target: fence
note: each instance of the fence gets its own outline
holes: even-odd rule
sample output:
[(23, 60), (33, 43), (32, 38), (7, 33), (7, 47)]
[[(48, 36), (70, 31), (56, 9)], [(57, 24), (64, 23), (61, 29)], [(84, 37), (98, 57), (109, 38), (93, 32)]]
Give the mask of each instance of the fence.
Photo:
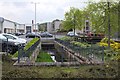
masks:
[[(91, 46), (89, 47), (84, 48), (80, 46), (74, 45), (67, 41), (59, 40), (61, 39), (57, 39), (55, 40), (68, 48), (73, 50), (74, 51), (75, 56), (76, 55), (80, 56), (79, 55), (84, 57), (88, 59), (89, 60), (91, 60), (97, 62), (103, 62), (104, 60), (104, 47), (99, 46), (95, 44), (91, 44)], [(75, 54), (75, 53), (79, 53), (77, 54)]]
[(30, 47), (29, 47), (26, 51), (22, 45), (19, 45), (18, 48), (18, 64), (20, 61), (21, 56), (22, 57), (25, 58), (29, 58), (32, 54), (33, 52), (39, 44), (40, 43), (40, 39), (36, 42)]

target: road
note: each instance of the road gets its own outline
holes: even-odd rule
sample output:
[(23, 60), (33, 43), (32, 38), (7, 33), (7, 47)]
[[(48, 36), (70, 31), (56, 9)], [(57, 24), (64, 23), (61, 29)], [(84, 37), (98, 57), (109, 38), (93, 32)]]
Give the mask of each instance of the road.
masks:
[[(34, 38), (26, 38), (25, 35), (21, 35), (17, 37), (22, 38), (23, 38), (27, 40), (28, 43), (30, 41)], [(66, 36), (64, 35), (56, 34), (58, 35), (52, 35), (56, 38), (60, 38)]]
[(17, 37), (22, 38), (23, 38), (27, 40), (27, 42), (31, 41), (33, 39), (31, 38), (26, 38), (25, 35), (21, 35)]

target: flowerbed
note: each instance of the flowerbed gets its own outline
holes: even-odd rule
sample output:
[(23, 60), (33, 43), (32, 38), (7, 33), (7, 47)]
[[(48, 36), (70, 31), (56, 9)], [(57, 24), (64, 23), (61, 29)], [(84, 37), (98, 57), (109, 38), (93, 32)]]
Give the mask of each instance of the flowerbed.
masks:
[[(110, 40), (110, 49), (107, 49), (104, 51), (106, 56), (104, 57), (107, 58), (108, 57), (112, 60), (120, 60), (120, 43), (118, 43), (114, 41), (111, 39)], [(108, 38), (105, 38), (101, 40), (101, 42), (97, 43), (101, 46), (108, 47)]]

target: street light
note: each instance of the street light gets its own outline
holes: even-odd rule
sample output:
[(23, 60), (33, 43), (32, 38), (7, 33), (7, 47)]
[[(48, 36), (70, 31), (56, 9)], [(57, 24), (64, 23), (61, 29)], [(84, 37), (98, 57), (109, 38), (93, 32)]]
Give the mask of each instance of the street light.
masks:
[(35, 3), (37, 2), (30, 2), (35, 5), (35, 33), (36, 31), (36, 5), (40, 3), (39, 2)]

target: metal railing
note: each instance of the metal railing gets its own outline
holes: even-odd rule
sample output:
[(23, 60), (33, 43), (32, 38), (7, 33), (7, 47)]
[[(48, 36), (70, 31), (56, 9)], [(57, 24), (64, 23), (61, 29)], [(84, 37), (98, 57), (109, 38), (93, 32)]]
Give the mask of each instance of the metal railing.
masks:
[(26, 58), (24, 57), (28, 57), (29, 58), (33, 52), (39, 44), (40, 42), (40, 38), (38, 41), (33, 44), (33, 45), (26, 50), (24, 49), (23, 45), (19, 45), (18, 48), (18, 64), (20, 61), (21, 56), (22, 57)]
[(71, 42), (61, 40), (59, 39), (55, 39), (55, 40), (68, 48), (74, 51), (76, 53), (80, 53), (76, 55), (80, 56), (78, 55), (80, 55), (90, 60), (93, 59), (91, 60), (98, 61), (102, 61), (103, 63), (104, 59), (104, 47), (103, 46), (99, 46), (95, 44), (92, 45), (91, 43), (91, 46), (87, 47), (83, 48), (85, 47), (78, 46), (70, 43)]

